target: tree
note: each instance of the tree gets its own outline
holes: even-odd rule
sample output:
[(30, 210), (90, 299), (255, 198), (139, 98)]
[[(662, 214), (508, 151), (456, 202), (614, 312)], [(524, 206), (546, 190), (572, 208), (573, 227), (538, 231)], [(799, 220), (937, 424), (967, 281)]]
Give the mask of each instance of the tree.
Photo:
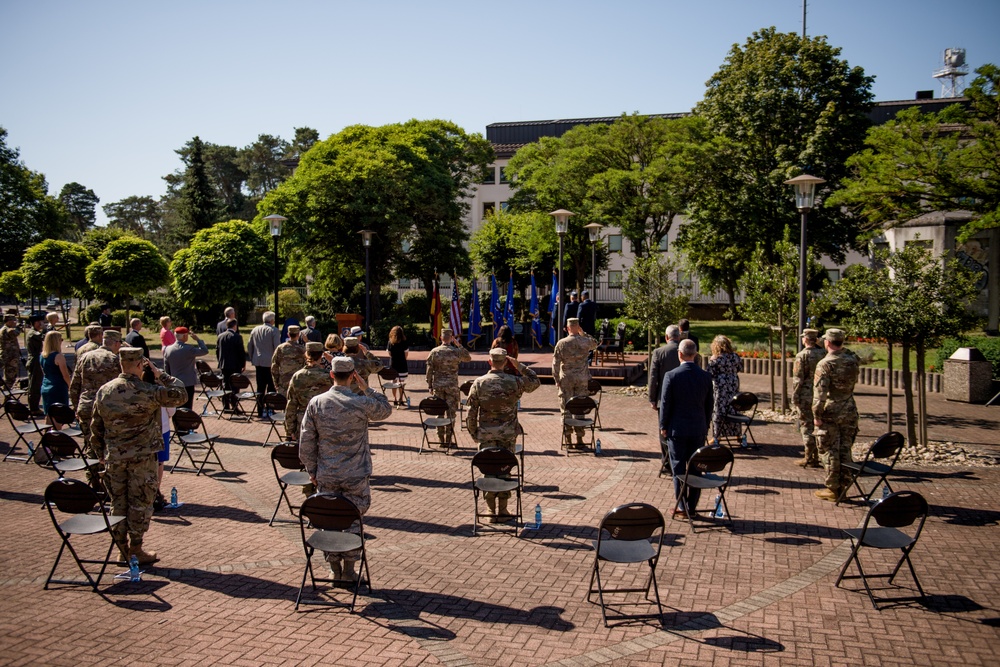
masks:
[(238, 164), (246, 175), (246, 186), (254, 200), (258, 201), (268, 192), (274, 189), (289, 176), (291, 170), (280, 162), (289, 151), (289, 144), (279, 137), (266, 134), (260, 134), (255, 142), (245, 147), (239, 153)]
[(93, 259), (82, 245), (62, 240), (48, 239), (27, 249), (21, 267), (27, 287), (35, 291), (56, 295), (62, 303), (63, 319), (66, 323), (66, 339), (72, 338), (69, 323), (69, 308), (68, 297), (80, 293), (81, 286), (86, 285), (86, 269)]
[(27, 168), (19, 159), (19, 150), (6, 145), (7, 130), (0, 126), (0, 264), (4, 267), (18, 267), (21, 263), (23, 254), (29, 246), (43, 239), (62, 236), (66, 223), (66, 214), (59, 202), (48, 194), (48, 185), (43, 175)]
[(642, 257), (638, 257), (627, 272), (626, 280), (623, 286), (624, 311), (627, 316), (645, 323), (647, 328), (647, 349), (651, 361), (655, 331), (663, 331), (668, 324), (676, 322), (688, 313), (689, 295), (676, 279), (676, 260), (656, 253)]
[(203, 153), (203, 145), (199, 137), (195, 136), (191, 142), (182, 184), (178, 192), (177, 212), (183, 227), (175, 231), (179, 239), (186, 240), (199, 231), (210, 227), (216, 222), (218, 209), (214, 191), (208, 176)]
[(300, 157), (306, 153), (309, 149), (319, 141), (319, 134), (317, 130), (307, 127), (294, 128), (294, 138), (285, 157), (287, 158)]
[[(847, 170), (846, 159), (862, 147), (872, 100), (872, 78), (840, 58), (840, 49), (830, 46), (824, 37), (803, 38), (793, 33), (778, 33), (773, 27), (754, 33), (743, 46), (734, 44), (721, 68), (710, 78), (705, 96), (695, 109), (716, 136), (691, 211), (691, 221), (681, 229), (679, 243), (694, 264), (705, 289), (725, 288), (733, 296), (737, 277), (742, 274), (758, 242), (769, 252), (781, 238), (785, 227), (797, 227), (798, 218), (786, 180), (805, 171), (828, 180), (819, 194), (820, 201), (838, 188)], [(812, 254), (827, 254), (839, 262), (857, 237), (854, 219), (838, 208), (817, 208), (810, 214), (809, 243)]]
[(158, 288), (168, 281), (168, 266), (155, 245), (146, 240), (126, 236), (111, 242), (86, 270), (87, 282), (96, 293), (124, 300), (127, 311), (130, 305), (131, 297)]
[(70, 240), (78, 241), (87, 230), (94, 226), (96, 218), (96, 207), (100, 200), (92, 190), (76, 182), (72, 182), (64, 186), (60, 192), (58, 199), (62, 204), (67, 213), (69, 225), (67, 231)]
[(151, 196), (130, 196), (121, 200), (107, 204), (102, 207), (109, 219), (108, 228), (132, 233), (159, 246), (163, 240), (163, 227), (162, 216), (159, 203)]
[(7, 296), (12, 296), (19, 300), (23, 300), (29, 296), (30, 291), (25, 282), (25, 278), (23, 273), (20, 269), (16, 269), (0, 273), (0, 294)]
[(189, 247), (179, 250), (174, 256), (169, 269), (173, 290), (180, 300), (188, 307), (207, 308), (222, 304), (248, 304), (266, 292), (271, 283), (272, 268), (268, 244), (264, 234), (263, 224), (257, 227), (244, 221), (233, 220), (219, 223), (196, 234)]

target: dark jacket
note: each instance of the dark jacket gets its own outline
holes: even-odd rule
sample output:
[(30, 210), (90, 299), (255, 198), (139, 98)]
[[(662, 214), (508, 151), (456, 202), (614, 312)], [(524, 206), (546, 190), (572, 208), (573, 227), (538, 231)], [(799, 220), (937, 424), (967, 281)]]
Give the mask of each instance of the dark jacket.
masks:
[(667, 431), (667, 438), (682, 437), (706, 439), (713, 409), (713, 388), (711, 375), (697, 366), (694, 362), (683, 362), (675, 369), (663, 377), (659, 419), (660, 429)]
[(580, 302), (578, 307), (577, 316), (580, 320), (581, 327), (587, 334), (592, 336), (596, 335), (597, 303), (589, 299)]
[(578, 301), (571, 301), (565, 304), (563, 319), (564, 326), (570, 318), (578, 317), (578, 309), (580, 305)]
[(314, 342), (325, 343), (325, 338), (321, 331), (316, 328), (305, 328), (305, 334), (306, 340), (310, 342)]
[(678, 341), (668, 341), (666, 345), (654, 350), (648, 376), (648, 400), (658, 406), (660, 401), (663, 379), (666, 374), (679, 366)]
[(225, 374), (230, 374), (240, 372), (244, 369), (246, 362), (246, 353), (243, 340), (239, 334), (232, 330), (228, 330), (218, 337), (216, 353), (217, 354), (218, 366)]
[(128, 346), (141, 348), (143, 350), (143, 354), (148, 360), (149, 356), (149, 349), (144, 337), (137, 331), (133, 329), (125, 336), (125, 341)]

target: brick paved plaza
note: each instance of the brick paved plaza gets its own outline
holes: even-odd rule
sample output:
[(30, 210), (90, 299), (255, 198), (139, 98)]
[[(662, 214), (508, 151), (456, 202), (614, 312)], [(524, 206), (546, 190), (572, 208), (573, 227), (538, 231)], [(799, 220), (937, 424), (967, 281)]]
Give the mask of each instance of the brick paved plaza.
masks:
[[(779, 664), (786, 665), (997, 665), (1000, 646), (1000, 468), (922, 467), (901, 463), (897, 488), (917, 490), (931, 502), (931, 516), (912, 559), (930, 598), (875, 611), (864, 593), (834, 588), (834, 579), (849, 550), (840, 529), (857, 526), (865, 511), (859, 505), (834, 506), (813, 497), (822, 472), (796, 467), (798, 436), (791, 424), (768, 424), (754, 428), (761, 450), (737, 456), (729, 502), (735, 525), (689, 535), (687, 524), (670, 520), (658, 576), (665, 614), (663, 621), (604, 627), (599, 607), (586, 601), (596, 523), (614, 506), (631, 501), (651, 502), (667, 515), (672, 508), (670, 481), (659, 478), (655, 417), (645, 398), (606, 393), (601, 407), (603, 456), (561, 456), (556, 391), (550, 383), (522, 401), (522, 422), (527, 432), (525, 511), (543, 507), (544, 527), (515, 536), (487, 533), (471, 538), (470, 458), (475, 448), (467, 433), (460, 433), (458, 454), (417, 454), (420, 438), (416, 402), (427, 394), (422, 376), (413, 373), (410, 383), (414, 409), (398, 411), (371, 432), (374, 458), (373, 498), (367, 521), (369, 559), (376, 593), (359, 598), (358, 614), (318, 606), (292, 610), (304, 563), (297, 525), (282, 511), (283, 524), (266, 525), (279, 495), (264, 440), (267, 426), (208, 419), (209, 428), (223, 435), (219, 451), (227, 471), (201, 476), (179, 471), (165, 476), (164, 490), (176, 485), (183, 508), (155, 516), (145, 544), (162, 557), (138, 585), (106, 578), (97, 595), (86, 588), (41, 588), (60, 543), (40, 500), (52, 474), (36, 466), (10, 462), (0, 465), (0, 505), (4, 536), (0, 548), (0, 663), (16, 665), (138, 664), (543, 665)], [(952, 404), (931, 395), (931, 436), (1000, 452), (999, 408)], [(863, 388), (861, 439), (871, 440), (885, 430), (877, 414), (884, 400)], [(766, 378), (743, 377), (743, 386), (766, 399)], [(3, 422), (0, 442), (11, 442), (11, 428)], [(59, 571), (71, 576), (74, 566), (67, 556)], [(868, 563), (890, 562), (869, 553)]]

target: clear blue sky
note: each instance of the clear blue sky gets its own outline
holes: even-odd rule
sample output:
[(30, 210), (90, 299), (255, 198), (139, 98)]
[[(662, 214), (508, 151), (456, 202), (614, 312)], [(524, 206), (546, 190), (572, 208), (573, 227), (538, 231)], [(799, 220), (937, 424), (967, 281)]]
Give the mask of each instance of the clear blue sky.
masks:
[[(290, 139), (296, 126), (314, 127), (325, 137), (352, 123), (381, 124), (415, 118), (449, 118), (470, 132), (484, 133), (489, 122), (687, 111), (702, 97), (706, 80), (719, 68), (733, 42), (743, 43), (754, 30), (773, 25), (783, 32), (801, 30), (801, 0), (632, 1), (550, 0), (487, 2), (450, 0), (365, 2), (290, 0), (281, 3), (244, 0), (145, 2), (0, 0), (0, 121), (27, 166), (46, 175), (53, 195), (73, 180), (93, 189), (104, 204), (132, 195), (161, 196), (166, 189), (161, 177), (181, 166), (174, 150), (196, 135), (212, 143), (246, 146), (262, 132)], [(808, 34), (827, 36), (849, 62), (876, 76), (874, 90), (877, 100), (912, 99), (916, 90), (941, 89), (932, 76), (946, 47), (965, 47), (972, 70), (985, 62), (1000, 63), (1000, 0), (972, 0), (960, 4), (922, 0), (809, 0)]]

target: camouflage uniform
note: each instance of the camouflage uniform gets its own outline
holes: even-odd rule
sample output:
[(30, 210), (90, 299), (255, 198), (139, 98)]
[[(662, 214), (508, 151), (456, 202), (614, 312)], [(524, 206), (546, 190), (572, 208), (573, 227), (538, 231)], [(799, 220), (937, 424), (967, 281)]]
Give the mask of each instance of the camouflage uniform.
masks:
[(276, 347), (271, 364), (271, 373), (277, 392), (283, 396), (287, 396), (288, 385), (293, 375), (305, 366), (305, 346), (295, 341), (290, 340)]
[(453, 441), (454, 423), (461, 399), (458, 379), (459, 363), (471, 361), (471, 355), (467, 349), (460, 345), (448, 345), (442, 344), (432, 349), (426, 361), (426, 381), (431, 394), (446, 401), (448, 406), (447, 416), (454, 421), (451, 425), (444, 427), (438, 427), (438, 441), (443, 442)]
[(183, 382), (164, 373), (159, 376), (159, 384), (149, 384), (130, 374), (120, 373), (116, 378), (105, 384), (96, 392), (90, 438), (91, 446), (108, 463), (104, 479), (112, 502), (112, 515), (127, 517), (112, 528), (115, 542), (124, 553), (140, 549), (153, 512), (152, 505), (157, 489), (157, 453), (163, 449), (160, 407), (180, 407), (188, 398)]
[(817, 363), (826, 356), (825, 348), (815, 347), (805, 347), (796, 355), (793, 366), (793, 386), (792, 401), (798, 411), (799, 428), (805, 450), (804, 458), (806, 465), (818, 465), (819, 461), (816, 440), (813, 433), (814, 428), (812, 407), (813, 395), (813, 382)]
[(45, 336), (45, 332), (32, 329), (27, 333), (27, 367), (29, 379), (28, 388), (28, 406), (34, 412), (38, 412), (41, 396), (41, 388), (43, 377), (43, 372), (40, 364), (40, 360)]
[[(319, 493), (341, 493), (355, 504), (362, 515), (366, 513), (371, 501), (369, 478), (372, 472), (372, 462), (368, 439), (368, 423), (388, 418), (392, 410), (387, 398), (382, 394), (370, 389), (362, 396), (356, 395), (346, 386), (335, 386), (308, 402), (301, 424), (300, 439), (300, 459), (307, 472), (315, 479)], [(360, 556), (360, 549), (343, 555), (346, 560), (357, 560)], [(359, 527), (354, 526), (353, 531), (358, 533)]]
[(16, 324), (6, 323), (0, 330), (0, 348), (2, 352), (3, 371), (4, 375), (3, 380), (5, 385), (9, 390), (13, 387), (19, 375), (21, 350), (18, 338), (20, 331)]
[[(75, 406), (77, 418), (86, 443), (91, 443), (91, 421), (93, 414), (93, 406), (98, 390), (105, 384), (118, 377), (121, 372), (119, 356), (105, 347), (100, 347), (78, 359), (75, 366), (70, 386), (70, 401)], [(89, 455), (93, 458), (103, 458), (98, 450), (91, 448)]]
[[(576, 396), (588, 395), (587, 385), (590, 379), (590, 373), (587, 359), (591, 351), (597, 348), (599, 342), (587, 335), (568, 335), (557, 342), (553, 354), (552, 368), (553, 376), (558, 384), (558, 393), (561, 403), (561, 412), (564, 419), (567, 415), (566, 406), (570, 399)], [(578, 444), (582, 442), (584, 431), (583, 427), (574, 427), (573, 430)]]
[(326, 391), (333, 386), (333, 381), (328, 370), (324, 370), (320, 365), (306, 367), (296, 372), (289, 383), (287, 394), (287, 404), (285, 412), (285, 427), (287, 439), (298, 441), (299, 433), (302, 417), (309, 402), (312, 398)]
[(854, 388), (859, 374), (859, 358), (847, 348), (829, 352), (817, 365), (814, 380), (812, 411), (815, 419), (823, 423), (813, 434), (817, 437), (819, 453), (827, 472), (825, 483), (828, 489), (838, 494), (845, 481), (841, 471), (841, 462), (852, 460), (852, 448), (858, 428), (858, 414), (853, 395)]
[[(345, 347), (344, 355), (352, 359), (357, 373), (361, 377), (367, 382), (371, 374), (379, 372), (384, 366), (381, 360), (376, 357), (365, 347), (359, 345)], [(361, 395), (363, 394), (356, 382), (352, 381), (351, 388), (354, 393)]]

